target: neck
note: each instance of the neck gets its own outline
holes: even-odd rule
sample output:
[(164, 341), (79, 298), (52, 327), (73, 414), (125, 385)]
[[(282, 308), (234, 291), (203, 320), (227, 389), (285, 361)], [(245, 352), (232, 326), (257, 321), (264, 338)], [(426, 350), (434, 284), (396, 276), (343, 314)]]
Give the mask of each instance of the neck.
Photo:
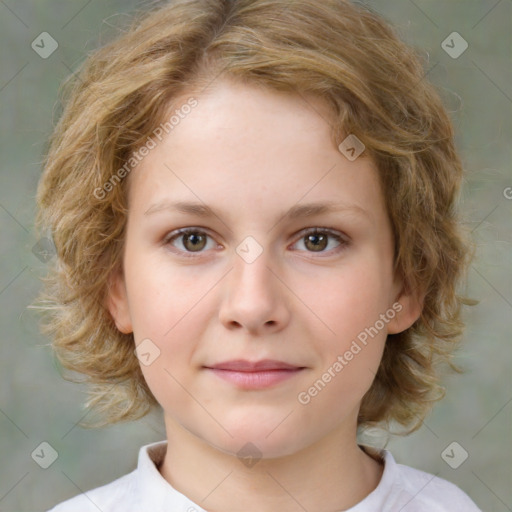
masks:
[[(293, 512), (300, 510), (330, 511), (347, 509), (358, 503), (377, 487), (383, 472), (383, 466), (358, 447), (355, 434), (349, 439), (342, 432), (333, 432), (316, 443), (290, 455), (274, 458), (264, 458), (244, 464), (236, 455), (223, 452), (205, 442), (170, 419), (166, 418), (168, 442), (166, 455), (160, 469), (162, 476), (176, 489), (201, 507), (212, 511), (233, 512), (243, 510), (247, 512)], [(322, 510), (317, 506), (322, 503)]]

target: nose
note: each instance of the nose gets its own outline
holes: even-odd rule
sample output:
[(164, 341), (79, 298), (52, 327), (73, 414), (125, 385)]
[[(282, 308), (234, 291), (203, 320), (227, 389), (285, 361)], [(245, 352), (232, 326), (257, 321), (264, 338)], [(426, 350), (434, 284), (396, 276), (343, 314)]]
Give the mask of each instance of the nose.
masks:
[(253, 262), (249, 263), (237, 254), (234, 255), (233, 269), (226, 277), (223, 293), (224, 298), (220, 308), (219, 317), (223, 325), (230, 330), (243, 330), (253, 335), (263, 335), (276, 332), (284, 328), (288, 324), (290, 317), (289, 305), (290, 301), (289, 293), (282, 276), (271, 268), (269, 259), (265, 251)]

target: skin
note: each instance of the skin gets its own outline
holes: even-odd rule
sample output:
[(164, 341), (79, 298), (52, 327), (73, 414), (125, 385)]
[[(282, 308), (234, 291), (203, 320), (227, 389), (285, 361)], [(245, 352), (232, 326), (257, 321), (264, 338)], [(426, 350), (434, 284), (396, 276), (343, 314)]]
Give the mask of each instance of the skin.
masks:
[[(327, 106), (318, 98), (291, 95), (224, 80), (197, 97), (198, 105), (149, 154), (129, 177), (129, 211), (122, 270), (113, 274), (108, 306), (120, 332), (133, 333), (137, 345), (148, 337), (161, 353), (149, 366), (140, 364), (147, 383), (163, 409), (168, 443), (167, 455), (160, 468), (161, 475), (179, 491), (208, 511), (329, 511), (349, 508), (364, 499), (380, 482), (383, 466), (357, 447), (357, 412), (378, 368), (388, 333), (397, 333), (409, 328), (420, 315), (420, 300), (403, 292), (401, 281), (393, 275), (393, 236), (375, 166), (364, 154), (351, 163), (331, 142)], [(216, 376), (203, 366), (234, 359), (260, 360), (268, 358), (287, 362), (305, 368), (286, 381), (262, 390), (242, 390)], [(297, 394), (308, 389), (347, 350), (358, 334), (375, 322), (398, 301), (403, 309), (306, 405), (299, 403)], [(300, 203), (332, 201), (359, 206), (366, 214), (347, 210), (294, 219), (284, 218), (284, 212)], [(204, 218), (163, 208), (147, 213), (157, 203), (176, 200), (201, 202), (218, 210), (218, 215)], [(330, 227), (344, 239), (341, 243), (332, 237), (316, 252), (303, 230)], [(247, 263), (235, 250), (250, 235), (263, 251), (252, 263)], [(208, 236), (198, 249), (184, 236), (168, 239), (177, 228), (196, 227)], [(249, 468), (236, 454), (248, 441), (258, 448), (261, 458)]]

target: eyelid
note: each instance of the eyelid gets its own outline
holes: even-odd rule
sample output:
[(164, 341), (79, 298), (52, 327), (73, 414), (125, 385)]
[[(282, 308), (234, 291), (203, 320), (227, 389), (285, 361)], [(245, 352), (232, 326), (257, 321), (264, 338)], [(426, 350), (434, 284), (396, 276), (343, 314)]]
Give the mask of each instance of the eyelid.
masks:
[[(335, 228), (324, 226), (316, 226), (314, 227), (306, 228), (300, 231), (295, 235), (297, 239), (293, 246), (308, 234), (325, 233), (336, 240), (339, 244), (339, 246), (329, 251), (320, 251), (313, 257), (326, 257), (339, 254), (344, 249), (351, 243), (350, 238), (343, 232)], [(315, 251), (298, 251), (300, 252), (304, 252), (315, 255)]]
[[(166, 234), (162, 242), (164, 246), (170, 245), (171, 241), (178, 239), (182, 236), (186, 234), (192, 233), (196, 233), (203, 234), (214, 240), (214, 237), (210, 233), (210, 231), (206, 228), (191, 226), (174, 230)], [(202, 255), (204, 251), (200, 251), (196, 253), (184, 251), (173, 248), (176, 251), (181, 255), (183, 255), (186, 257), (198, 257)]]
[[(322, 254), (330, 255), (337, 254), (350, 244), (351, 240), (345, 233), (335, 228), (326, 226), (312, 226), (301, 230), (294, 235), (295, 242), (291, 245), (294, 245), (308, 234), (324, 233), (335, 239), (340, 245), (334, 249), (327, 251), (319, 251), (317, 257), (323, 257)], [(190, 226), (173, 230), (166, 235), (163, 240), (163, 245), (169, 245), (171, 241), (177, 239), (184, 234), (193, 233), (203, 234), (214, 240), (209, 229), (197, 226)], [(199, 251), (196, 253), (188, 251), (177, 250), (179, 254), (188, 257), (200, 257), (205, 251)], [(315, 256), (315, 251), (295, 251), (298, 252), (306, 252)]]

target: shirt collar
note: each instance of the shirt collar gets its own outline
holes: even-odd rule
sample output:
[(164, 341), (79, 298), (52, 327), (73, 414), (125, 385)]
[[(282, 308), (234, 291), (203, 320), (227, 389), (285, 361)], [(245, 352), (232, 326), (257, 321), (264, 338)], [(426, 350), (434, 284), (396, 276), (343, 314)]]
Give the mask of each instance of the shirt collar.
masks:
[(382, 449), (368, 448), (367, 452), (372, 454), (376, 458), (380, 459), (384, 464), (384, 469), (380, 480), (376, 488), (360, 502), (349, 509), (345, 512), (364, 512), (376, 510), (383, 511), (388, 510), (387, 505), (390, 501), (390, 497), (398, 477), (397, 473), (398, 469), (396, 462), (391, 453), (387, 450)]
[[(142, 446), (139, 451), (137, 474), (137, 495), (141, 497), (144, 506), (151, 507), (155, 510), (165, 509), (172, 506), (176, 512), (186, 512), (192, 510), (199, 512), (207, 512), (202, 508), (177, 490), (163, 478), (158, 469), (159, 465), (163, 462), (167, 448), (167, 441), (165, 440)], [(378, 486), (364, 499), (346, 512), (361, 512), (369, 510), (383, 510), (397, 478), (397, 465), (390, 451), (370, 449), (384, 462), (384, 470)]]
[(171, 508), (177, 512), (184, 512), (193, 510), (199, 512), (207, 512), (174, 488), (159, 472), (158, 467), (163, 461), (167, 450), (167, 442), (165, 440), (146, 445), (140, 448), (138, 460), (137, 482), (138, 490), (137, 495), (143, 497), (142, 501), (145, 507), (149, 510), (171, 510)]

